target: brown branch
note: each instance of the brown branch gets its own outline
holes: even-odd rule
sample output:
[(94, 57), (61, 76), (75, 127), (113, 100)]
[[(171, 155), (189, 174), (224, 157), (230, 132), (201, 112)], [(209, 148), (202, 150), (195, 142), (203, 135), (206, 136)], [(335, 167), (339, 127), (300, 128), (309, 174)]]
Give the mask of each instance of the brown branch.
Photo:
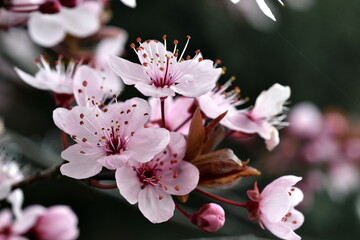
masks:
[(13, 185), (12, 188), (13, 189), (20, 188), (24, 188), (24, 187), (33, 183), (40, 180), (46, 179), (50, 179), (55, 177), (60, 174), (60, 168), (63, 163), (60, 164), (55, 166), (51, 168), (47, 169), (43, 171), (39, 171), (32, 175)]

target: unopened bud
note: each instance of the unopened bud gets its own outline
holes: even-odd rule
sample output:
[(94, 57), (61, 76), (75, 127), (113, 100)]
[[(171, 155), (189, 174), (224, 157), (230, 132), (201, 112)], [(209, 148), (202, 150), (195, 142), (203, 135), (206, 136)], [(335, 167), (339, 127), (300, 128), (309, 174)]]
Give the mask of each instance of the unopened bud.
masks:
[(61, 9), (61, 5), (58, 1), (54, 0), (55, 1), (48, 1), (40, 5), (38, 10), (42, 13), (48, 14), (52, 14), (59, 13)]
[(65, 7), (72, 8), (76, 7), (78, 4), (79, 0), (60, 0), (61, 5)]
[(217, 204), (213, 203), (209, 203), (204, 205), (200, 208), (198, 212), (194, 213), (190, 218), (191, 222), (196, 225), (204, 231), (207, 232), (215, 232), (217, 231), (224, 225), (225, 221), (225, 213), (222, 207)]

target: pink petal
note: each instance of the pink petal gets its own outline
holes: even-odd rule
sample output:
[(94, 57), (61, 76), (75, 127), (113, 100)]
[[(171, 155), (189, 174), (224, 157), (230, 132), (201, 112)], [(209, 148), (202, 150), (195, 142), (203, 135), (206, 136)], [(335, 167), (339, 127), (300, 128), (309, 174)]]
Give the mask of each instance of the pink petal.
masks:
[(16, 220), (13, 226), (13, 231), (19, 234), (25, 233), (33, 227), (41, 214), (43, 214), (46, 210), (43, 206), (37, 205), (33, 205), (31, 206), (26, 208), (23, 212), (22, 216)]
[(138, 202), (139, 208), (145, 217), (153, 223), (159, 223), (164, 222), (168, 220), (172, 217), (174, 213), (175, 205), (173, 200), (171, 196), (163, 191), (157, 187), (152, 186), (148, 184), (144, 189), (140, 191), (139, 196)]
[[(71, 136), (72, 136), (74, 140), (85, 145), (96, 146), (100, 137), (99, 135), (102, 131), (106, 117), (106, 114), (97, 107), (92, 107), (76, 106), (71, 110), (67, 112), (67, 113), (63, 110), (56, 109), (53, 114), (54, 120), (56, 125), (60, 128), (64, 128), (63, 130)], [(66, 113), (64, 117), (59, 117), (60, 113)]]
[(8, 209), (3, 209), (0, 213), (0, 230), (1, 232), (3, 228), (8, 226), (11, 225), (12, 221), (12, 215), (10, 210)]
[(215, 86), (215, 84), (221, 73), (221, 68), (214, 68), (212, 60), (204, 60), (200, 62), (196, 60), (190, 60), (178, 63), (180, 71), (182, 71), (187, 74), (185, 74), (176, 81), (178, 84), (172, 87), (175, 91), (185, 96), (192, 97), (197, 97), (207, 93), (211, 91)]
[(30, 16), (28, 23), (28, 28), (29, 34), (33, 41), (38, 44), (44, 47), (52, 47), (56, 45), (62, 41), (66, 37), (66, 32), (62, 23), (62, 19), (59, 13), (57, 14), (42, 14), (38, 12), (33, 12)]
[(64, 108), (58, 108), (53, 111), (53, 119), (56, 126), (65, 132), (69, 132), (68, 131), (66, 127), (66, 123), (67, 115), (68, 115), (70, 111), (68, 109)]
[(189, 193), (195, 189), (198, 183), (199, 177), (199, 171), (194, 165), (190, 163), (185, 161), (181, 161), (178, 165), (178, 166), (175, 167), (176, 177), (174, 177), (174, 171), (166, 171), (169, 173), (163, 175), (162, 183), (167, 187), (166, 192), (173, 195), (184, 195)]
[(268, 191), (275, 187), (280, 187), (285, 189), (289, 188), (293, 186), (303, 178), (291, 175), (285, 175), (287, 176), (283, 176), (275, 180), (266, 186), (264, 190), (263, 189), (262, 194), (264, 194)]
[(76, 216), (71, 209), (67, 206), (58, 205), (58, 206), (51, 207), (44, 213), (40, 216), (36, 224), (35, 229), (38, 238), (42, 240), (73, 240), (78, 238), (79, 232), (77, 226), (78, 220)]
[(169, 133), (166, 129), (145, 128), (135, 131), (134, 135), (129, 141), (127, 145), (127, 150), (133, 152), (132, 157), (135, 160), (142, 163), (150, 161), (154, 156), (165, 148), (168, 144), (170, 140)]
[(61, 157), (64, 159), (69, 161), (69, 163), (63, 164), (60, 169), (62, 174), (73, 178), (80, 179), (88, 178), (93, 176), (97, 174), (102, 170), (102, 164), (97, 161), (106, 155), (100, 148), (92, 147), (86, 147), (79, 144), (76, 144), (71, 146), (62, 152)]
[(150, 117), (150, 108), (148, 104), (144, 99), (138, 98), (133, 98), (123, 102), (107, 106), (108, 110), (107, 112), (110, 120), (120, 120), (119, 124), (121, 125), (120, 130), (121, 135), (129, 136), (135, 134), (131, 132), (136, 132), (139, 128), (143, 128), (145, 124), (146, 124)]
[(262, 221), (263, 225), (272, 233), (276, 236), (282, 239), (291, 240), (300, 240), (301, 238), (300, 236), (293, 232), (293, 230), (288, 226), (282, 222), (280, 221), (281, 222), (272, 223), (274, 222)]
[(78, 68), (74, 77), (74, 95), (77, 102), (79, 106), (100, 105), (104, 99), (104, 94), (101, 88), (101, 79), (97, 72), (93, 69), (85, 65)]
[(289, 212), (286, 217), (285, 221), (282, 222), (290, 228), (290, 229), (295, 230), (302, 226), (302, 225), (304, 221), (304, 215), (296, 209), (293, 208), (289, 210)]
[(246, 110), (240, 110), (238, 111), (228, 112), (227, 117), (227, 121), (223, 124), (227, 127), (233, 130), (248, 133), (254, 133), (258, 132), (260, 128), (259, 125), (248, 117), (249, 112)]
[(228, 109), (224, 108), (224, 106), (217, 104), (211, 96), (210, 94), (206, 94), (197, 98), (198, 102), (202, 112), (205, 113), (206, 116), (213, 119), (220, 115)]
[(155, 87), (154, 85), (147, 83), (142, 82), (138, 82), (135, 84), (135, 88), (137, 89), (145, 96), (158, 97), (156, 98), (171, 96), (175, 96), (175, 94), (174, 90), (168, 87)]
[(131, 157), (132, 152), (126, 151), (116, 155), (111, 155), (104, 157), (100, 160), (99, 161), (102, 165), (103, 166), (111, 170), (115, 170), (124, 166)]
[(304, 194), (303, 193), (299, 188), (295, 187), (291, 187), (287, 189), (288, 193), (290, 193), (289, 196), (290, 194), (291, 205), (294, 207), (298, 205), (304, 198)]
[(141, 190), (141, 183), (139, 180), (139, 176), (138, 178), (137, 173), (133, 167), (123, 166), (125, 167), (118, 168), (116, 171), (115, 178), (116, 176), (116, 182), (119, 189), (120, 193), (130, 204), (134, 204), (138, 201), (139, 197), (139, 193)]
[(150, 83), (151, 81), (149, 77), (145, 72), (142, 66), (138, 64), (136, 64), (122, 58), (114, 56), (115, 55), (110, 55), (108, 58), (108, 62), (110, 67), (117, 75), (121, 77), (125, 84), (129, 85), (133, 85), (138, 82), (141, 82)]
[(274, 187), (269, 190), (264, 193), (264, 192), (261, 193), (260, 198), (259, 207), (261, 216), (261, 220), (265, 218), (267, 221), (272, 222), (279, 222), (283, 218), (290, 208), (291, 206), (291, 202), (288, 193), (284, 188), (278, 187)]

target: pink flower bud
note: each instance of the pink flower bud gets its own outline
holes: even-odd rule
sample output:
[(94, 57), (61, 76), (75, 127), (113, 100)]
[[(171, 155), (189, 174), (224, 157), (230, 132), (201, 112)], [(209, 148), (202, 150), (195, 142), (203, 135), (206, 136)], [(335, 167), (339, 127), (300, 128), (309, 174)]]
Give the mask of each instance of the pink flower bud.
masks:
[(54, 1), (47, 1), (44, 3), (40, 5), (38, 10), (42, 13), (48, 14), (52, 14), (59, 13), (61, 9), (61, 4), (56, 0), (52, 0)]
[(202, 206), (199, 211), (193, 214), (190, 218), (191, 222), (196, 225), (204, 231), (207, 232), (215, 232), (221, 228), (224, 224), (225, 220), (225, 213), (222, 207), (217, 204), (213, 203), (209, 203)]
[(76, 216), (70, 208), (66, 206), (54, 206), (56, 207), (51, 207), (43, 214), (39, 217), (37, 222), (34, 228), (34, 232), (39, 240), (75, 240), (78, 236), (78, 230), (77, 226), (78, 220)]
[(76, 7), (77, 6), (79, 1), (77, 0), (60, 0), (61, 5), (65, 7), (72, 8)]

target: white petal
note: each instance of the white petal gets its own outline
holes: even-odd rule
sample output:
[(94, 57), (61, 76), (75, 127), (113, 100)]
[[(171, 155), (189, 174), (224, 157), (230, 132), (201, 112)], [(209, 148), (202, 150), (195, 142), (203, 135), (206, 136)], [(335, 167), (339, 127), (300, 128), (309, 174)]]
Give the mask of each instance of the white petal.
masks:
[(102, 39), (100, 42), (97, 46), (95, 52), (96, 65), (100, 65), (102, 66), (107, 65), (107, 59), (109, 55), (122, 55), (122, 54), (124, 50), (124, 46), (128, 38), (128, 34), (124, 29), (112, 27), (109, 27), (105, 29), (112, 32), (115, 32), (114, 37), (110, 37)]
[(80, 7), (70, 8), (63, 7), (61, 11), (61, 15), (63, 23), (63, 25), (67, 32), (74, 36), (80, 37), (82, 38), (87, 37), (93, 34), (100, 29), (100, 21), (97, 15), (88, 10), (80, 5)]
[[(79, 67), (76, 71), (74, 78), (73, 86), (74, 90), (74, 95), (77, 102), (79, 106), (95, 105), (93, 103), (97, 105), (101, 104), (105, 97), (103, 92), (101, 88), (101, 79), (96, 70), (93, 69), (85, 65)], [(88, 84), (84, 84), (85, 81)]]
[(136, 6), (136, 0), (121, 0), (122, 3), (129, 7), (135, 8)]
[(159, 223), (164, 222), (168, 220), (172, 217), (174, 213), (175, 205), (171, 195), (164, 192), (160, 189), (151, 185), (147, 185), (144, 189), (140, 191), (139, 196), (138, 205), (139, 203), (139, 208), (143, 215), (153, 223)]
[(271, 135), (269, 139), (265, 139), (266, 147), (268, 151), (270, 151), (274, 149), (279, 143), (280, 141), (279, 137), (279, 133), (277, 129), (274, 127), (273, 126), (271, 133)]
[(146, 74), (142, 66), (138, 64), (136, 64), (122, 58), (112, 55), (111, 54), (108, 58), (108, 62), (110, 67), (117, 75), (121, 77), (125, 84), (129, 85), (133, 85), (138, 82), (152, 83), (151, 82), (149, 76)]
[(135, 204), (138, 200), (139, 196), (139, 192), (141, 191), (141, 185), (142, 185), (138, 178), (137, 173), (133, 167), (124, 166), (116, 170), (116, 182), (119, 189), (121, 195), (131, 204)]
[(286, 221), (282, 222), (289, 227), (291, 228), (289, 229), (295, 230), (302, 226), (302, 225), (304, 221), (304, 215), (300, 212), (297, 210), (293, 208), (294, 209), (290, 209), (290, 210), (286, 217)]
[(274, 21), (276, 21), (276, 20), (270, 9), (265, 2), (265, 0), (256, 0), (257, 3), (260, 8), (264, 14), (270, 18)]
[(290, 91), (290, 87), (281, 85), (276, 83), (271, 87), (267, 90), (264, 91), (257, 97), (255, 105), (251, 113), (256, 119), (267, 118), (274, 116), (281, 113), (283, 110), (283, 106), (284, 104), (290, 96), (291, 92)]
[(40, 80), (23, 71), (15, 67), (14, 69), (15, 71), (19, 76), (22, 80), (33, 87), (43, 90), (50, 90), (48, 86), (49, 85), (45, 83), (42, 81), (38, 81)]
[(272, 191), (267, 191), (265, 195), (262, 191), (260, 198), (259, 208), (262, 215), (265, 218), (270, 222), (279, 222), (286, 214), (290, 208), (291, 206), (291, 202), (287, 191), (284, 189), (280, 187), (275, 187), (270, 190)]
[(12, 206), (12, 210), (16, 218), (20, 218), (22, 215), (22, 206), (24, 198), (24, 195), (22, 190), (20, 189), (16, 189), (8, 196), (7, 200)]
[(71, 177), (77, 179), (83, 179), (91, 177), (99, 173), (102, 169), (102, 165), (97, 161), (106, 155), (100, 148), (92, 147), (86, 147), (76, 144), (71, 146), (62, 152), (61, 157), (64, 159), (69, 161), (69, 163), (63, 164), (60, 169), (60, 170), (63, 175)]
[(291, 187), (287, 189), (288, 193), (290, 193), (289, 196), (290, 194), (290, 199), (292, 203), (291, 205), (294, 207), (298, 205), (304, 198), (304, 194), (303, 193), (299, 188), (295, 187)]
[(28, 23), (28, 28), (29, 34), (33, 41), (38, 44), (44, 47), (52, 47), (56, 45), (62, 41), (66, 37), (66, 32), (62, 22), (61, 16), (58, 14), (42, 14), (38, 12), (33, 12), (30, 16)]

